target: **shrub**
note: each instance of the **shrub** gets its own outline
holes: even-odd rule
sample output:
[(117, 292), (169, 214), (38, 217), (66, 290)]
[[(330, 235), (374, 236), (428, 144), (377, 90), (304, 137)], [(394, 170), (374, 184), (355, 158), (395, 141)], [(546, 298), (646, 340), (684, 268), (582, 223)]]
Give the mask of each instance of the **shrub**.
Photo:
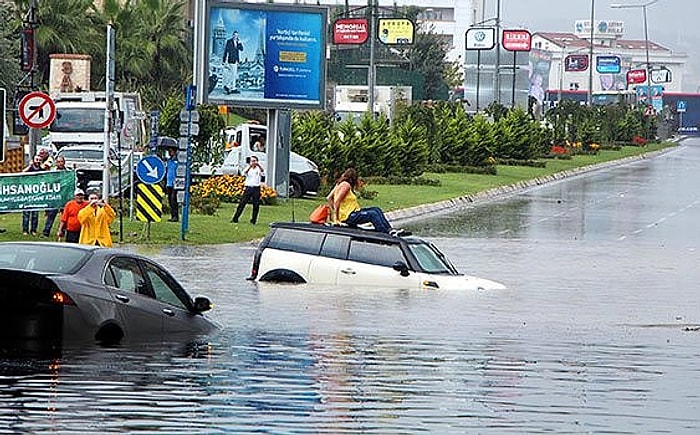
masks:
[[(238, 202), (241, 198), (245, 190), (244, 183), (245, 177), (236, 175), (222, 175), (220, 176), (213, 176), (202, 182), (192, 186), (191, 191), (192, 196), (198, 196), (202, 198), (217, 197), (220, 201), (227, 202)], [(275, 190), (267, 186), (261, 187), (261, 200), (263, 204), (275, 204), (277, 199), (277, 194)]]

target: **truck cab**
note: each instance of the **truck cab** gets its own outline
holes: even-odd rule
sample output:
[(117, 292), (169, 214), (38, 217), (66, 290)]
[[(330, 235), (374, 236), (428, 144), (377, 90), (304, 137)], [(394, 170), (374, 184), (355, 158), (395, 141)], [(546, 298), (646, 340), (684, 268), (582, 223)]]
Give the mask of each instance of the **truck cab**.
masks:
[[(239, 175), (241, 174), (251, 156), (256, 156), (263, 168), (267, 168), (266, 162), (267, 154), (267, 140), (268, 132), (266, 126), (253, 123), (247, 123), (234, 127), (230, 127), (225, 130), (224, 138), (226, 142), (226, 156), (221, 167), (221, 173)], [(289, 166), (289, 197), (300, 197), (306, 194), (317, 194), (320, 183), (320, 176), (317, 165), (310, 160), (291, 151)]]
[[(54, 152), (67, 145), (100, 145), (104, 143), (105, 112), (106, 101), (104, 92), (81, 92), (79, 93), (64, 93), (52, 95), (56, 106), (56, 118), (49, 127), (48, 133), (42, 140), (42, 146), (52, 149)], [(145, 128), (141, 106), (140, 96), (135, 93), (121, 93), (117, 92), (114, 97), (115, 103), (115, 131), (118, 136), (121, 148), (126, 149), (138, 148), (143, 145), (145, 138)], [(116, 143), (111, 145), (116, 148)]]

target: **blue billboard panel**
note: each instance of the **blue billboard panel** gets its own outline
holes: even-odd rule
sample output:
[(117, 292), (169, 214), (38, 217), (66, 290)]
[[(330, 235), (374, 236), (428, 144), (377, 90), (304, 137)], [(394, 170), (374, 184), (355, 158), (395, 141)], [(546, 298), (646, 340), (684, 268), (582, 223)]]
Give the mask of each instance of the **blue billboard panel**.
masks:
[(204, 50), (206, 68), (202, 82), (206, 102), (214, 104), (222, 104), (268, 108), (299, 108), (306, 109), (323, 108), (325, 100), (325, 61), (327, 12), (325, 8), (294, 5), (294, 7), (272, 4), (214, 2), (207, 8)]
[(621, 71), (621, 60), (619, 56), (596, 56), (596, 71), (601, 74), (619, 74)]

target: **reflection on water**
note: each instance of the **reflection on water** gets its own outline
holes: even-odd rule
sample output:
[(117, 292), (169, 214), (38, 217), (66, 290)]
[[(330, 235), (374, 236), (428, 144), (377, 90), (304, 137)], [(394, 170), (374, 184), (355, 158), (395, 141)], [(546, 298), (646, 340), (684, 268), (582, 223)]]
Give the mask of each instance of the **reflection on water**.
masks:
[[(692, 205), (699, 195), (676, 184), (699, 185), (688, 165), (671, 156), (644, 163), (638, 172), (628, 168), (548, 186), (508, 200), (470, 208), (463, 212), (411, 223), (412, 229), (435, 242), (462, 271), (507, 283), (507, 291), (455, 292), (328, 288), (310, 286), (258, 285), (246, 281), (255, 247), (250, 244), (204, 247), (176, 247), (142, 252), (165, 264), (193, 294), (208, 294), (216, 304), (211, 315), (224, 329), (201, 339), (105, 348), (94, 346), (67, 347), (54, 354), (35, 353), (35, 358), (0, 358), (0, 433), (74, 432), (187, 433), (374, 433), (378, 434), (427, 433), (697, 433), (700, 428), (700, 327), (698, 232), (687, 224), (700, 221), (700, 208)], [(696, 156), (693, 148), (684, 151), (691, 163)], [(650, 190), (664, 200), (648, 201)]]

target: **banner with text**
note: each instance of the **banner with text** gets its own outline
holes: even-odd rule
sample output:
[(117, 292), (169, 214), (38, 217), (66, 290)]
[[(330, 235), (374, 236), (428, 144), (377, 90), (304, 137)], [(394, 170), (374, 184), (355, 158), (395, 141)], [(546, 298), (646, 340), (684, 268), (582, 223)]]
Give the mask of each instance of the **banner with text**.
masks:
[(65, 203), (73, 198), (76, 185), (75, 171), (64, 171), (52, 171), (6, 174), (0, 174), (0, 211), (23, 211), (40, 210), (63, 207)]

